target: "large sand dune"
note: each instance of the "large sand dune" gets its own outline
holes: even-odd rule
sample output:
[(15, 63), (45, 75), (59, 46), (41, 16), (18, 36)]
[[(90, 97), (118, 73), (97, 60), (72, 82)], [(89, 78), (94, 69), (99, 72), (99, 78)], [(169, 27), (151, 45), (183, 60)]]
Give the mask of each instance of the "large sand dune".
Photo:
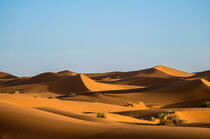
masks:
[(142, 70), (135, 71), (123, 72), (111, 72), (107, 73), (91, 74), (85, 74), (88, 76), (94, 79), (98, 80), (102, 80), (107, 78), (114, 79), (124, 79), (134, 77), (153, 77), (168, 78), (172, 78), (187, 77), (191, 77), (195, 74), (178, 70), (168, 67), (161, 65), (155, 67)]
[(171, 84), (176, 82), (183, 81), (183, 79), (177, 78), (169, 78), (153, 77), (130, 77), (132, 78), (128, 78), (115, 81), (104, 81), (102, 82), (108, 83), (112, 83), (126, 85), (135, 85), (139, 86), (152, 87), (159, 87), (164, 86), (168, 84)]
[[(17, 77), (8, 73), (0, 72), (0, 138), (4, 139), (11, 138), (21, 139), (36, 138), (41, 138), (45, 139), (52, 138), (60, 139), (67, 138), (112, 138), (119, 138), (166, 139), (210, 139), (210, 112), (209, 108), (201, 108), (201, 104), (205, 101), (210, 101), (210, 84), (208, 71), (193, 73), (189, 73), (160, 65), (152, 68), (142, 70), (125, 72), (116, 72), (85, 74), (80, 74), (66, 70), (59, 72), (47, 72), (31, 77)], [(157, 121), (151, 121), (151, 117), (156, 117), (160, 114), (168, 112), (172, 111), (177, 115), (186, 121), (181, 127), (169, 126), (160, 126)], [(105, 118), (98, 118), (98, 113), (104, 114)]]
[(196, 80), (192, 80), (179, 82), (169, 85), (166, 86), (159, 89), (148, 91), (150, 92), (143, 93), (145, 94), (140, 97), (144, 100), (145, 99), (153, 102), (154, 103), (158, 103), (164, 105), (169, 105), (166, 107), (200, 107), (202, 102), (209, 100), (210, 100), (210, 91), (209, 82), (203, 79), (198, 79)]
[(80, 76), (80, 74), (73, 76), (72, 75), (60, 76), (60, 72), (59, 75), (54, 73), (44, 73), (39, 75), (38, 75), (28, 79), (24, 79), (16, 80), (6, 84), (4, 87), (0, 88), (1, 93), (2, 92), (8, 92), (18, 90), (24, 90), (24, 92), (51, 92), (61, 94), (69, 93), (74, 92), (89, 92), (100, 91), (117, 90), (134, 89), (141, 88), (143, 87), (138, 86), (120, 85), (116, 85), (101, 83), (99, 83), (82, 74)]
[(163, 72), (172, 76), (179, 77), (190, 77), (194, 75), (194, 74), (182, 71), (168, 67), (161, 65), (154, 67), (156, 69)]

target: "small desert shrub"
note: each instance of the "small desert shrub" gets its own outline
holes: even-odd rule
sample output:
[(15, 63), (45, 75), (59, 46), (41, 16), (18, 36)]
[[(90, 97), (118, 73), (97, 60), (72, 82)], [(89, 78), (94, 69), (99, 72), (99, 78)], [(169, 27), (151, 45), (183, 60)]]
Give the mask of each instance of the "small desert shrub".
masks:
[(156, 121), (156, 118), (152, 116), (150, 120), (151, 121)]
[(106, 118), (105, 114), (103, 113), (97, 113), (97, 118)]
[(112, 78), (108, 77), (104, 77), (106, 78), (103, 78), (103, 80), (110, 80)]
[(93, 95), (96, 96), (100, 96), (101, 94), (101, 92), (97, 91), (96, 92), (95, 91)]
[(17, 95), (21, 93), (19, 91), (15, 91), (14, 94), (18, 94)]
[(124, 106), (127, 106), (134, 107), (134, 103), (129, 101), (125, 103)]
[(210, 101), (206, 101), (202, 103), (201, 106), (202, 107), (210, 107)]
[(144, 102), (141, 101), (137, 102), (133, 102), (129, 101), (127, 102), (122, 106), (127, 106), (132, 107), (145, 105)]
[(158, 116), (159, 120), (159, 124), (162, 125), (171, 125), (180, 126), (184, 124), (186, 122), (180, 118), (180, 117), (175, 114), (175, 112), (171, 111), (172, 112), (168, 112), (160, 113)]
[(55, 99), (57, 97), (53, 96), (48, 96), (48, 99)]
[(76, 96), (76, 93), (72, 92), (71, 92), (67, 95), (70, 97)]
[(144, 102), (140, 101), (136, 102), (135, 104), (141, 105), (145, 105)]

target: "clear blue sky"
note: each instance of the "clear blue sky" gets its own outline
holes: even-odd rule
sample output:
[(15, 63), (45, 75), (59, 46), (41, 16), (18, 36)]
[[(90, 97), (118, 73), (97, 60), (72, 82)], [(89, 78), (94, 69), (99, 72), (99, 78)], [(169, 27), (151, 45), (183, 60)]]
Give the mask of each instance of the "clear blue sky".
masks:
[(0, 0), (0, 70), (8, 72), (17, 75), (34, 75), (43, 72), (50, 71), (54, 72), (68, 69), (77, 72), (93, 72), (120, 71), (136, 70), (150, 67), (162, 64), (190, 72), (195, 71), (210, 70), (210, 0), (113, 0)]

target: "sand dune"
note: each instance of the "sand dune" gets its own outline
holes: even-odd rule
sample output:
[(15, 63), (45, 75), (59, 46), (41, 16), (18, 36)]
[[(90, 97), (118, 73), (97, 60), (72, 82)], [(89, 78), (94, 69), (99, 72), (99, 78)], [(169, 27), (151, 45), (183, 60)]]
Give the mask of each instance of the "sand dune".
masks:
[(176, 82), (183, 81), (183, 79), (177, 78), (169, 78), (153, 77), (130, 77), (132, 78), (121, 79), (123, 80), (111, 81), (105, 81), (106, 84), (106, 82), (110, 83), (110, 82), (112, 83), (126, 85), (134, 85), (138, 86), (153, 87), (158, 87), (165, 86), (169, 84), (172, 84)]
[(4, 72), (0, 72), (0, 79), (6, 79), (17, 78), (17, 77), (11, 74)]
[(190, 77), (194, 75), (195, 74), (189, 73), (175, 69), (161, 65), (155, 67), (153, 68), (168, 74), (172, 76), (179, 77)]
[[(202, 102), (208, 100), (210, 100), (210, 96), (209, 92), (210, 92), (209, 82), (203, 79), (199, 79), (197, 80), (185, 81), (176, 83), (167, 86), (156, 90), (151, 91), (147, 96), (148, 97), (158, 98), (158, 102), (165, 105), (169, 105), (171, 107), (200, 107)], [(174, 103), (176, 105), (171, 105)]]
[(46, 72), (35, 76), (25, 80), (24, 79), (21, 83), (20, 81), (19, 84), (25, 84), (38, 83), (45, 82), (49, 82), (59, 79), (63, 77), (69, 77), (77, 75), (78, 74), (67, 70), (65, 71), (58, 72), (56, 73), (50, 72)]
[(185, 80), (177, 82), (171, 84), (167, 84), (167, 85), (157, 89), (141, 89), (134, 91), (120, 92), (120, 91), (112, 93), (112, 91), (101, 94), (94, 96), (96, 95), (90, 95), (78, 96), (66, 98), (66, 99), (73, 100), (91, 101), (92, 102), (96, 101), (106, 103), (122, 105), (126, 103), (127, 101), (136, 102), (141, 101), (147, 104), (148, 105), (152, 104), (167, 107), (196, 107), (200, 107), (203, 102), (206, 101), (210, 100), (210, 93), (209, 95), (210, 89), (209, 84), (206, 80), (202, 80), (198, 79), (199, 80)]
[(86, 86), (90, 91), (104, 91), (115, 90), (119, 90), (134, 89), (141, 88), (143, 87), (137, 86), (121, 85), (114, 85), (102, 83), (99, 83), (93, 80), (82, 74), (81, 76), (82, 80)]
[(210, 123), (210, 111), (209, 109), (202, 108), (198, 109), (188, 109), (175, 112), (179, 115), (178, 116), (182, 117), (182, 118), (187, 120), (187, 123)]
[(210, 82), (204, 79), (201, 79), (202, 82), (206, 85), (210, 87)]
[(67, 70), (62, 71), (58, 72), (57, 71), (57, 75), (64, 76), (73, 76), (78, 75), (78, 73)]
[[(209, 129), (195, 128), (160, 127), (146, 126), (134, 125), (111, 123), (106, 123), (94, 122), (83, 120), (69, 116), (62, 115), (35, 109), (17, 105), (8, 102), (0, 101), (0, 109), (1, 119), (0, 118), (1, 127), (0, 128), (2, 137), (22, 138), (120, 138), (148, 138), (146, 139), (160, 138), (160, 139), (169, 137), (174, 139), (178, 139), (184, 137), (184, 138), (201, 139), (206, 139), (210, 137)], [(173, 133), (176, 132), (176, 134)]]
[(107, 104), (95, 102), (93, 103), (89, 102), (77, 101), (64, 101), (57, 99), (50, 99), (38, 97), (34, 97), (34, 94), (0, 94), (0, 100), (1, 100), (13, 103), (27, 107), (35, 108), (36, 107), (44, 107), (53, 108), (66, 111), (77, 113), (80, 112), (103, 112), (108, 113), (106, 112), (120, 111), (135, 110), (140, 108), (127, 107), (116, 105)]
[[(98, 73), (98, 77), (96, 73), (93, 77), (89, 76), (92, 78), (97, 80), (101, 80), (108, 77), (112, 79), (123, 79), (133, 77), (168, 77), (166, 78), (170, 77), (171, 77), (171, 76), (165, 73), (160, 71), (153, 68), (149, 68), (149, 69), (140, 70), (136, 71), (122, 72), (115, 72), (107, 74), (104, 74), (104, 75), (100, 73), (99, 75)], [(88, 77), (88, 74), (87, 75)]]
[(69, 91), (78, 92), (91, 92), (100, 91), (117, 90), (132, 89), (141, 88), (140, 86), (136, 86), (118, 85), (113, 85), (109, 84), (99, 83), (93, 80), (82, 74), (81, 75), (77, 75), (72, 77), (66, 77), (55, 81), (48, 84), (48, 89), (51, 90), (53, 91), (51, 92), (62, 92)]
[(183, 126), (195, 126), (199, 125), (202, 127), (208, 125), (209, 125), (210, 121), (209, 116), (210, 118), (210, 110), (207, 108), (173, 108), (169, 109), (158, 109), (140, 110), (135, 110), (127, 111), (115, 112), (115, 113), (123, 116), (127, 116), (132, 117), (136, 119), (140, 119), (147, 120), (151, 119), (151, 117), (158, 117), (159, 114), (164, 113), (170, 111), (174, 111), (178, 117), (179, 116), (181, 119), (185, 120), (185, 125)]
[(108, 73), (90, 74), (85, 74), (88, 76), (96, 80), (102, 80), (107, 78), (114, 79), (124, 79), (134, 77), (152, 77), (169, 78), (187, 77), (190, 77), (194, 75), (195, 74), (185, 72), (161, 65), (155, 67), (142, 70), (135, 71), (123, 72), (112, 72)]
[(208, 71), (199, 72), (195, 74), (192, 78), (199, 78), (208, 79), (206, 80), (210, 81), (210, 70), (206, 70)]
[[(210, 100), (210, 82), (208, 79), (208, 71), (192, 74), (160, 65), (155, 67), (143, 70), (124, 72), (94, 73), (95, 74), (79, 74), (71, 71), (51, 72), (44, 73), (31, 77), (24, 78), (15, 76), (5, 73), (0, 73), (0, 138), (15, 138), (19, 139), (38, 138), (79, 138), (131, 138), (154, 139), (178, 139), (182, 138), (197, 139), (206, 139), (210, 138), (210, 109), (201, 107), (202, 102)], [(157, 117), (161, 113), (169, 111), (174, 111), (178, 116), (187, 121), (180, 127), (159, 126), (157, 121), (151, 121), (151, 116)], [(97, 118), (98, 113), (104, 114), (105, 118)]]
[(13, 90), (24, 90), (24, 92), (38, 92), (36, 91), (45, 92), (51, 92), (61, 94), (69, 93), (74, 92), (82, 92), (99, 91), (118, 90), (120, 90), (141, 88), (143, 87), (138, 86), (118, 85), (114, 85), (102, 83), (99, 83), (89, 78), (84, 75), (66, 76), (58, 76), (57, 74), (51, 73), (45, 73), (33, 77), (29, 79), (16, 81), (6, 85), (5, 87), (0, 88), (0, 91), (3, 92)]

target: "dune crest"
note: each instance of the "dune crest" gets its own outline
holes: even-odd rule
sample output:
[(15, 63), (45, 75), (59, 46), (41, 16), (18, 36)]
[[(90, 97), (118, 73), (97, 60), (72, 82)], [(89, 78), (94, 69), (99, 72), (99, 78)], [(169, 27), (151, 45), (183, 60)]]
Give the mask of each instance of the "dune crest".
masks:
[(185, 71), (178, 70), (168, 67), (161, 65), (157, 65), (159, 66), (154, 67), (154, 69), (161, 71), (168, 74), (172, 76), (181, 77), (190, 77), (194, 75), (193, 73), (183, 72)]
[(17, 77), (11, 74), (4, 72), (0, 72), (0, 79), (6, 79), (17, 78)]
[(201, 79), (202, 82), (206, 85), (210, 87), (210, 82), (204, 79)]
[(82, 80), (85, 85), (89, 90), (94, 92), (97, 91), (103, 91), (118, 90), (132, 89), (143, 88), (139, 86), (121, 85), (116, 85), (110, 84), (100, 83), (93, 80), (86, 76), (87, 75), (81, 74), (80, 76)]
[(67, 75), (73, 76), (78, 75), (78, 73), (67, 70), (62, 71), (56, 73), (59, 75), (64, 76), (69, 76)]

